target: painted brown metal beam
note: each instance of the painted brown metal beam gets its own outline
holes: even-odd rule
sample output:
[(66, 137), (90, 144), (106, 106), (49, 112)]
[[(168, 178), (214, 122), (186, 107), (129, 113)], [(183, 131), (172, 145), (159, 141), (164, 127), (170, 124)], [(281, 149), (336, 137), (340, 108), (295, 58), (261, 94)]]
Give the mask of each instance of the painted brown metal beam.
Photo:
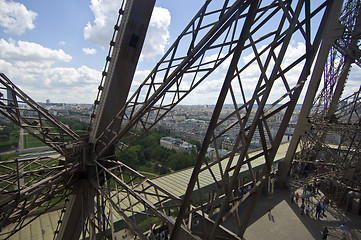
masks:
[[(112, 121), (114, 117), (123, 107), (127, 99), (128, 95), (135, 71), (141, 52), (151, 16), (155, 2), (155, 0), (149, 0), (145, 1), (139, 0), (127, 0), (125, 6), (120, 25), (115, 27), (119, 28), (116, 39), (114, 43), (114, 48), (111, 57), (109, 66), (106, 75), (104, 86), (102, 86), (102, 93), (95, 114), (95, 118), (90, 130), (90, 137), (89, 141), (94, 144), (96, 143), (96, 139), (100, 134), (106, 130), (106, 126)], [(95, 151), (100, 150), (95, 147)]]
[[(289, 171), (294, 154), (301, 138), (306, 132), (310, 130), (311, 125), (308, 122), (315, 97), (322, 78), (322, 73), (324, 66), (318, 66), (318, 72), (317, 74), (310, 83), (303, 103), (296, 127), (291, 140), (290, 145), (284, 160), (280, 165), (278, 180), (278, 186), (284, 186), (287, 180), (287, 175)], [(351, 65), (356, 60), (352, 58), (352, 55), (344, 55), (344, 61), (339, 60), (343, 64), (340, 76), (333, 76), (337, 79), (325, 79), (325, 81), (334, 81), (334, 92), (322, 94), (329, 94), (331, 99), (323, 100), (326, 101), (330, 101), (327, 109), (323, 109), (322, 111), (326, 111), (326, 115), (323, 117), (329, 117), (333, 115), (335, 111), (345, 85)], [(344, 6), (346, 12), (355, 16), (349, 16), (350, 17), (355, 17), (355, 20), (351, 26), (341, 26), (339, 20), (337, 22), (333, 17), (334, 25), (334, 30), (325, 40), (327, 44), (333, 45), (342, 39), (345, 27), (349, 29), (350, 34), (353, 35), (349, 40), (348, 44), (343, 47), (347, 48), (342, 53), (347, 53), (347, 49), (357, 47), (357, 38), (355, 35), (360, 31), (359, 26), (361, 15), (359, 13), (360, 9), (356, 9), (356, 11), (347, 11), (348, 5)], [(333, 65), (327, 66), (332, 72), (332, 68), (337, 68)], [(322, 142), (326, 135), (326, 131), (321, 138)], [(325, 89), (322, 91), (330, 91), (330, 89)], [(322, 54), (328, 54), (328, 52), (323, 52)], [(334, 48), (333, 51), (337, 51)], [(329, 82), (324, 84), (330, 84)], [(318, 100), (322, 102), (322, 99)]]

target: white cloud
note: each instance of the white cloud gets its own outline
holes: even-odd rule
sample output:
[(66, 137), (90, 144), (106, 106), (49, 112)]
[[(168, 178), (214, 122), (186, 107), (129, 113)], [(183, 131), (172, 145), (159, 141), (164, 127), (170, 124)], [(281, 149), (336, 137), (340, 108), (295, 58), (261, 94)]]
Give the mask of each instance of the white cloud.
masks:
[(45, 99), (51, 99), (52, 102), (77, 103), (92, 103), (96, 96), (97, 87), (101, 76), (101, 72), (84, 66), (77, 68), (60, 68), (24, 67), (16, 66), (3, 60), (0, 60), (0, 72), (4, 72), (9, 77), (11, 81), (19, 87), (33, 99), (36, 101), (45, 101)]
[(15, 41), (11, 39), (7, 41), (3, 39), (0, 39), (0, 58), (23, 67), (28, 66), (50, 66), (56, 62), (69, 62), (72, 58), (71, 56), (65, 53), (62, 49), (56, 50), (49, 49), (35, 43), (23, 41)]
[(351, 95), (359, 90), (361, 86), (361, 68), (355, 64), (353, 64), (350, 71), (348, 79), (346, 82), (346, 84), (347, 88), (344, 89), (342, 94), (342, 98), (344, 98)]
[[(232, 56), (227, 59), (198, 87), (191, 93), (189, 97), (184, 100), (184, 104), (215, 104), (221, 90)], [(255, 61), (247, 67), (240, 75), (243, 90), (246, 96), (246, 101), (252, 97), (260, 76), (261, 71), (257, 61)], [(305, 51), (305, 47), (303, 43), (294, 43), (289, 46), (286, 55), (282, 64), (283, 69), (290, 65), (294, 60), (302, 55)], [(270, 103), (274, 101), (287, 92), (281, 79), (277, 79), (272, 88), (272, 92), (269, 98)], [(299, 77), (299, 75), (302, 69), (302, 66), (296, 66), (286, 74), (287, 80), (291, 87), (295, 85)], [(256, 56), (250, 51), (245, 51), (243, 55), (242, 55), (238, 64), (238, 69), (240, 69), (251, 61)], [(233, 90), (238, 103), (243, 103), (243, 99), (241, 93), (239, 83), (236, 78), (232, 83)], [(205, 57), (205, 61), (210, 61), (215, 60), (217, 55), (209, 55)], [(274, 64), (272, 62), (267, 69), (267, 76), (269, 77)], [(260, 58), (264, 64), (268, 52), (265, 52)], [(231, 103), (230, 93), (229, 93), (225, 103)], [(260, 48), (264, 49), (265, 45)]]
[(149, 74), (152, 71), (148, 70), (137, 70), (134, 75), (132, 82), (130, 91), (128, 96), (130, 97), (130, 96), (134, 94), (134, 93), (143, 82)]
[(166, 45), (168, 41), (169, 37), (169, 33), (168, 28), (170, 24), (171, 18), (170, 12), (166, 8), (155, 7), (153, 11), (145, 41), (143, 48), (142, 54), (142, 58), (152, 60), (156, 55), (164, 54)]
[(0, 26), (5, 27), (4, 32), (8, 33), (12, 33), (18, 35), (24, 34), (27, 29), (34, 29), (35, 25), (34, 26), (34, 21), (37, 15), (37, 13), (27, 9), (23, 4), (16, 2), (12, 1), (0, 0)]
[(137, 86), (139, 86), (142, 82), (143, 84), (143, 82), (150, 73), (152, 71), (148, 70), (137, 70), (134, 75), (134, 77), (132, 81), (132, 85)]
[(64, 41), (60, 41), (59, 40), (58, 45), (63, 46), (67, 45), (66, 44), (66, 42)]
[(86, 27), (84, 29), (84, 38), (91, 41), (93, 43), (104, 47), (108, 47), (110, 39), (114, 30), (113, 27), (115, 23), (116, 19), (118, 15), (118, 10), (120, 7), (121, 1), (107, 0), (92, 0), (90, 7), (94, 15), (94, 19), (93, 23), (88, 22)]
[(85, 66), (76, 68), (70, 67), (53, 67), (52, 65), (59, 62), (68, 62), (73, 58), (60, 49), (58, 50), (49, 49), (38, 44), (29, 42), (9, 40), (0, 39), (0, 71), (6, 74), (9, 78), (35, 101), (45, 101), (48, 97), (53, 102), (78, 103), (92, 103), (96, 96), (97, 86), (101, 77), (101, 72)]
[(97, 50), (93, 48), (83, 48), (82, 51), (87, 55), (93, 55), (97, 53)]
[(10, 63), (5, 61), (6, 60), (0, 59), (0, 72), (6, 73), (10, 73), (13, 67), (14, 66)]
[[(120, 0), (116, 1), (112, 0), (92, 0), (90, 7), (94, 15), (94, 22), (88, 22), (86, 27), (84, 29), (84, 38), (97, 45), (108, 48), (114, 29), (113, 27), (116, 21), (118, 14), (118, 10), (121, 4)], [(163, 8), (155, 7), (153, 11), (144, 45), (141, 58), (148, 59), (153, 59), (157, 55), (164, 53), (165, 46), (169, 37), (168, 27), (169, 27), (171, 18), (168, 10)]]

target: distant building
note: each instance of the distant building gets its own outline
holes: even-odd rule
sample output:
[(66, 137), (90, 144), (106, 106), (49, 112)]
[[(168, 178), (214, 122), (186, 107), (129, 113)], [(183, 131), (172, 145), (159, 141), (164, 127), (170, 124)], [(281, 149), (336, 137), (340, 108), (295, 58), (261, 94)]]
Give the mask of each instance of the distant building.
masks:
[(331, 144), (340, 144), (342, 139), (342, 138), (341, 134), (340, 134), (336, 132), (329, 131), (328, 133), (327, 131), (325, 142)]
[(229, 137), (225, 137), (222, 142), (222, 149), (226, 149), (229, 150), (233, 149), (234, 145), (234, 139), (232, 139)]
[(193, 149), (191, 148), (196, 148), (196, 146), (184, 141), (183, 140), (170, 137), (162, 137), (160, 140), (160, 145), (168, 149), (173, 149), (178, 152), (189, 152)]
[(223, 157), (230, 153), (230, 151), (225, 149), (220, 149), (219, 148), (218, 153), (215, 148), (208, 148), (207, 151), (206, 156), (212, 160), (215, 160), (219, 158), (217, 157)]
[(50, 103), (50, 99), (46, 99), (46, 104), (49, 105)]

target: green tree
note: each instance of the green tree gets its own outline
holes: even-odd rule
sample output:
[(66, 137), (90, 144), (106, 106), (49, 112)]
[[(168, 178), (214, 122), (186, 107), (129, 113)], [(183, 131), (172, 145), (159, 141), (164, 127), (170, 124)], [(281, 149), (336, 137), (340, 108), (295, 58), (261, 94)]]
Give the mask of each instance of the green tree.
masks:
[(0, 136), (2, 140), (2, 142), (9, 141), (10, 136), (13, 131), (15, 128), (15, 127), (14, 123), (10, 122), (11, 123), (6, 123), (2, 131), (0, 131)]
[(196, 151), (199, 151), (201, 146), (201, 145), (200, 141), (196, 140), (190, 140), (189, 143), (196, 146)]
[(124, 153), (120, 156), (120, 161), (124, 163), (132, 168), (136, 168), (135, 169), (143, 164), (145, 164), (145, 160), (141, 145), (137, 145), (132, 147), (131, 147)]
[(60, 118), (60, 119), (64, 124), (70, 126), (68, 127), (74, 131), (86, 131), (88, 126), (88, 123), (80, 121), (76, 119), (68, 118)]
[(168, 165), (171, 169), (175, 170), (179, 170), (193, 166), (195, 161), (194, 162), (195, 157), (190, 154), (186, 153), (172, 153), (168, 158)]
[(0, 131), (0, 152), (7, 151), (13, 149), (13, 150), (17, 148), (18, 147), (19, 135), (19, 129), (21, 129), (12, 122), (7, 122), (9, 123), (2, 123), (3, 128), (4, 127), (2, 131)]
[[(131, 147), (124, 153), (119, 157), (119, 160), (131, 167), (138, 170), (146, 172), (150, 172), (160, 174), (164, 174), (169, 172), (172, 170), (178, 170), (193, 166), (197, 157), (197, 152), (196, 148), (192, 149), (191, 153), (179, 153), (174, 150), (167, 149), (159, 145), (160, 138), (167, 135), (166, 133), (155, 130), (151, 130), (142, 137), (135, 146)], [(130, 135), (123, 139), (124, 144), (133, 144), (134, 140), (134, 136)], [(192, 144), (196, 145), (200, 145), (200, 143), (193, 142)]]

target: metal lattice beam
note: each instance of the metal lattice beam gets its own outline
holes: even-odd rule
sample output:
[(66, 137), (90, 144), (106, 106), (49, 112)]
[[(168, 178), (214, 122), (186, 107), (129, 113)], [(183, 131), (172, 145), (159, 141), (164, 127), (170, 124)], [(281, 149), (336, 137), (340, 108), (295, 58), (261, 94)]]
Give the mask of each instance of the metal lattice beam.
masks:
[(71, 142), (80, 141), (80, 137), (46, 110), (34, 101), (16, 86), (2, 73), (0, 73), (0, 113), (28, 132), (30, 134), (55, 150), (64, 155), (70, 155), (74, 149), (68, 150), (66, 149), (66, 145)]
[[(297, 125), (292, 138), (289, 149), (285, 158), (283, 165), (280, 169), (279, 180), (280, 185), (285, 184), (287, 174), (289, 170), (292, 159), (298, 144), (301, 138), (306, 132), (310, 132), (311, 128), (310, 121), (316, 123), (326, 125), (335, 120), (334, 115), (340, 100), (352, 63), (358, 63), (360, 55), (359, 43), (361, 27), (360, 0), (349, 0), (344, 3), (340, 18), (341, 25), (339, 31), (333, 36), (334, 42), (328, 57), (326, 66), (324, 67), (323, 80), (323, 87), (317, 96), (318, 85), (322, 85), (321, 81), (315, 84), (310, 86), (302, 106)], [(323, 143), (328, 130), (324, 127), (324, 131), (317, 132), (320, 143)], [(315, 152), (320, 151), (319, 147)]]
[[(132, 229), (141, 239), (156, 237), (152, 228), (142, 229), (140, 222), (146, 220), (167, 229), (172, 238), (207, 239), (242, 239), (261, 190), (273, 181), (274, 161), (304, 85), (309, 80), (302, 120), (308, 118), (331, 46), (344, 34), (338, 18), (342, 5), (341, 1), (332, 0), (312, 2), (308, 0), (291, 1), (207, 0), (203, 6), (141, 85), (125, 99), (131, 86), (132, 68), (125, 79), (119, 80), (118, 59), (122, 43), (134, 47), (134, 42), (125, 41), (123, 36), (132, 36), (125, 23), (118, 24), (116, 41), (112, 41), (104, 76), (105, 80), (99, 89), (102, 94), (97, 100), (89, 138), (80, 139), (49, 114), (35, 104), (2, 74), (2, 88), (10, 93), (0, 96), (2, 113), (65, 156), (65, 160), (59, 161), (54, 167), (51, 160), (38, 158), (23, 160), (4, 161), (0, 163), (1, 190), (5, 196), (1, 198), (1, 210), (0, 227), (15, 222), (21, 223), (5, 237), (10, 236), (23, 227), (29, 211), (47, 205), (55, 197), (65, 203), (54, 239), (92, 239), (113, 237), (122, 225)], [(178, 196), (166, 190), (116, 159), (114, 148), (118, 141), (122, 142), (128, 134), (138, 134), (137, 140), (167, 115), (174, 107), (208, 81), (215, 78), (221, 78), (216, 104), (186, 191)], [(348, 57), (359, 54), (347, 47), (354, 45), (353, 35), (349, 31), (338, 45)], [(240, 194), (238, 190), (244, 188), (241, 169), (247, 169), (250, 189), (246, 194)], [(302, 46), (297, 56), (290, 56), (288, 51), (292, 46), (292, 42), (299, 42)], [(36, 114), (37, 122), (20, 111), (23, 103)], [(221, 143), (227, 136), (229, 140), (229, 153), (221, 155)], [(210, 200), (204, 189), (204, 181), (212, 188), (213, 196)], [(262, 149), (256, 154), (251, 152), (249, 147), (256, 142)], [(215, 159), (206, 158), (206, 152), (211, 146), (215, 151)], [(126, 11), (122, 6), (118, 16), (123, 15), (122, 22), (127, 20)], [(23, 177), (34, 177), (29, 181), (21, 182)], [(117, 106), (110, 111), (108, 101)], [(13, 206), (8, 211), (4, 211), (7, 204)], [(119, 88), (123, 83), (127, 86), (123, 89)], [(333, 66), (338, 61), (329, 61)], [(247, 208), (242, 213), (239, 208)], [(204, 180), (206, 174), (211, 177)], [(291, 148), (298, 146), (291, 143)], [(126, 151), (127, 145), (120, 152)]]
[[(219, 187), (219, 196), (225, 192), (223, 206), (228, 206), (233, 192), (237, 187), (238, 173), (244, 163), (252, 169), (252, 162), (261, 156), (265, 158), (265, 169), (261, 178), (253, 179), (255, 199), (271, 169), (271, 165), (306, 78), (316, 68), (323, 68), (331, 44), (326, 41), (320, 51), (315, 68), (311, 70), (312, 62), (316, 60), (316, 55), (325, 33), (334, 34), (332, 28), (325, 30), (325, 23), (330, 24), (332, 15), (339, 11), (340, 6), (333, 8), (332, 2), (324, 2), (311, 11), (308, 1), (301, 1), (294, 5), (287, 2), (277, 1), (271, 4), (244, 2), (236, 1), (222, 6), (223, 10), (211, 10), (211, 1), (208, 1), (188, 27), (145, 81), (136, 91), (99, 139), (95, 149), (99, 149), (100, 154), (131, 130), (140, 130), (140, 135), (151, 127), (215, 70), (227, 58), (233, 59), (221, 93), (208, 131), (187, 191), (183, 200), (183, 204), (172, 236), (176, 236), (178, 227), (182, 225), (183, 218), (188, 218), (187, 210), (195, 187), (199, 181), (198, 176), (201, 171), (210, 171), (209, 165), (221, 165), (221, 161), (226, 162), (225, 169), (221, 170), (222, 182), (214, 181)], [(217, 148), (216, 142), (229, 131), (236, 128), (240, 131), (230, 154), (211, 163), (205, 162), (205, 150), (211, 145)], [(303, 39), (306, 47), (304, 53), (288, 65), (283, 64), (289, 42), (297, 35)], [(256, 66), (260, 72), (259, 79), (254, 86), (252, 98), (243, 92), (242, 74), (251, 66)], [(256, 133), (261, 136), (264, 153), (257, 157), (251, 158), (247, 157), (247, 150), (251, 140)], [(283, 112), (284, 116), (275, 137), (270, 133), (268, 120), (274, 115)], [(319, 22), (318, 32), (312, 40), (308, 18), (323, 13), (323, 21)], [(217, 119), (227, 96), (232, 99), (234, 112), (223, 119)], [(282, 84), (284, 91), (271, 105), (266, 107), (275, 82)], [(225, 213), (225, 208), (221, 210), (212, 226), (211, 236), (218, 233), (225, 216), (233, 215)], [(287, 78), (288, 72), (297, 66), (303, 66), (298, 82), (292, 84)], [(183, 54), (177, 52), (178, 44), (188, 33), (192, 33), (192, 38), (188, 39), (190, 46)], [(265, 23), (271, 19), (278, 19), (279, 25), (265, 32), (261, 30)], [(250, 50), (255, 56), (245, 65), (239, 60), (243, 52)], [(217, 21), (206, 24), (203, 17), (212, 14), (217, 14)], [(242, 236), (248, 220), (244, 220), (239, 225), (236, 235)], [(207, 27), (209, 31), (198, 40), (198, 31)], [(215, 50), (218, 57), (211, 61), (207, 54)], [(303, 6), (306, 12), (303, 19), (300, 13)], [(200, 216), (209, 216), (203, 208)], [(320, 72), (316, 72), (312, 78), (320, 77)], [(224, 54), (224, 46), (230, 46)], [(190, 77), (191, 81), (187, 83), (187, 73)], [(336, 18), (332, 25), (337, 26)], [(259, 50), (261, 44), (266, 46)], [(252, 16), (251, 11), (256, 11)]]

